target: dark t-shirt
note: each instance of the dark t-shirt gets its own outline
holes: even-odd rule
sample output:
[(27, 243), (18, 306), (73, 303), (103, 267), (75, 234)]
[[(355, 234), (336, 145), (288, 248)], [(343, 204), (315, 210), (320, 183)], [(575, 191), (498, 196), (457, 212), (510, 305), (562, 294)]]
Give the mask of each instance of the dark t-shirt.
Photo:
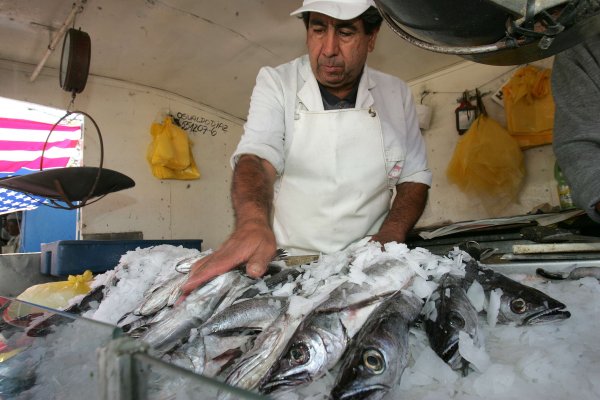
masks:
[(341, 99), (336, 96), (332, 94), (322, 85), (318, 83), (322, 98), (323, 104), (325, 110), (342, 109), (354, 108), (355, 106), (357, 95), (359, 82), (357, 82), (347, 97)]

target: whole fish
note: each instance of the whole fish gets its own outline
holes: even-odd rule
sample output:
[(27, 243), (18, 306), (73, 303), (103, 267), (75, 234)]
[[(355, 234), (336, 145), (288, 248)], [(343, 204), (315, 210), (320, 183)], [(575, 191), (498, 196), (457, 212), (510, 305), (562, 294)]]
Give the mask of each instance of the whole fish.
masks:
[(197, 328), (212, 315), (214, 311), (225, 299), (229, 291), (237, 285), (244, 277), (237, 271), (231, 271), (215, 278), (194, 291), (180, 304), (172, 309), (171, 313), (156, 323), (148, 327), (147, 331), (141, 335), (141, 339), (146, 342), (160, 354), (164, 354), (179, 344), (190, 335), (191, 328)]
[(440, 279), (438, 288), (432, 295), (424, 308), (424, 320), (425, 330), (432, 349), (454, 370), (461, 370), (465, 376), (470, 363), (462, 357), (459, 351), (459, 334), (462, 330), (471, 337), (475, 346), (480, 347), (481, 343), (479, 331), (479, 324), (477, 311), (467, 296), (465, 288), (466, 283), (464, 278), (452, 275), (447, 273)]
[(214, 376), (224, 373), (247, 349), (251, 347), (256, 338), (257, 334), (270, 325), (287, 307), (288, 299), (279, 297), (261, 297), (249, 299), (243, 299), (225, 308), (219, 312), (215, 312), (207, 321), (200, 326), (198, 336), (202, 338), (203, 344), (206, 348), (204, 365), (202, 374), (206, 376)]
[[(310, 294), (305, 296), (295, 295), (291, 297), (286, 311), (282, 313), (265, 329), (257, 336), (251, 349), (242, 356), (230, 370), (225, 380), (227, 384), (248, 390), (257, 390), (265, 380), (270, 370), (281, 355), (303, 319), (307, 316), (330, 295), (332, 291), (339, 287), (345, 280), (333, 276), (331, 280), (325, 281), (318, 287), (311, 287)], [(219, 399), (228, 399), (232, 397), (225, 394)]]
[(336, 365), (343, 355), (351, 339), (382, 300), (379, 296), (377, 299), (369, 302), (365, 305), (361, 304), (355, 308), (351, 307), (341, 311), (315, 312), (304, 320), (287, 345), (282, 356), (270, 371), (266, 380), (259, 389), (263, 393), (281, 393), (299, 386), (309, 384), (322, 376)]
[(422, 300), (411, 294), (400, 291), (381, 303), (353, 339), (341, 361), (341, 369), (331, 394), (332, 399), (382, 399), (393, 386), (397, 385), (408, 362), (408, 353), (409, 328), (418, 316), (422, 308)]
[(200, 328), (201, 335), (208, 335), (213, 334), (226, 335), (230, 332), (249, 331), (260, 332), (274, 321), (287, 306), (287, 299), (282, 297), (260, 297), (258, 298), (246, 299), (237, 302), (210, 317)]
[(319, 313), (313, 314), (303, 321), (298, 330), (290, 340), (283, 355), (275, 365), (266, 381), (259, 389), (262, 393), (269, 393), (312, 382), (316, 378), (320, 376), (328, 369), (333, 367), (341, 357), (345, 349), (349, 339), (339, 315), (335, 313)]
[[(286, 390), (295, 386), (305, 385), (322, 376), (340, 360), (350, 340), (364, 323), (378, 303), (408, 283), (413, 274), (412, 270), (398, 260), (388, 260), (373, 264), (362, 271), (366, 278), (362, 284), (346, 282), (332, 292), (328, 299), (318, 306), (313, 313), (303, 321), (287, 345), (281, 357), (271, 370), (265, 382), (261, 385), (260, 390), (265, 393)], [(392, 275), (396, 279), (388, 279)]]
[(498, 323), (508, 323), (513, 322), (519, 325), (532, 325), (567, 319), (571, 313), (565, 310), (566, 306), (559, 301), (534, 288), (520, 283), (490, 269), (480, 267), (476, 261), (470, 261), (465, 266), (466, 280), (470, 282), (475, 281), (480, 283), (488, 297), (491, 291), (498, 289), (502, 290), (498, 319)]
[(266, 274), (261, 278), (257, 279), (253, 279), (245, 275), (245, 264), (235, 268), (230, 272), (236, 272), (243, 277), (240, 282), (236, 284), (228, 294), (226, 299), (214, 310), (213, 314), (223, 313), (224, 309), (237, 302), (246, 299), (254, 298), (262, 294), (270, 291), (283, 281), (287, 281), (287, 277), (293, 275), (292, 268), (285, 268), (278, 264), (272, 262), (268, 264)]

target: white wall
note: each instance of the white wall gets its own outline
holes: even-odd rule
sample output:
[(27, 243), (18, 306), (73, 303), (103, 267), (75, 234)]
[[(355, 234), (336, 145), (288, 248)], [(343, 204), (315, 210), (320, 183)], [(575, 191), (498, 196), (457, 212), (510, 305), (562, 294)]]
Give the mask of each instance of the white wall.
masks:
[[(423, 131), (428, 150), (429, 165), (433, 175), (433, 182), (427, 207), (417, 226), (421, 227), (439, 225), (446, 222), (454, 222), (501, 216), (525, 214), (544, 202), (554, 206), (559, 204), (553, 173), (555, 158), (550, 144), (524, 151), (526, 175), (517, 203), (510, 205), (493, 215), (485, 209), (478, 198), (466, 195), (455, 185), (449, 183), (446, 177), (446, 169), (451, 159), (457, 142), (460, 137), (455, 128), (455, 110), (458, 106), (457, 100), (463, 91), (479, 88), (482, 93), (494, 92), (508, 80), (517, 67), (506, 67), (490, 66), (468, 62), (464, 62), (422, 79), (409, 83), (417, 102), (421, 102), (421, 94), (426, 90), (433, 93), (424, 97), (423, 103), (433, 108), (433, 118), (429, 129)], [(489, 115), (505, 127), (504, 109), (491, 100), (491, 94), (484, 97), (484, 104)], [(551, 68), (553, 60), (547, 59), (534, 64), (540, 67)]]
[[(134, 188), (111, 194), (98, 202), (82, 208), (82, 234), (142, 231), (145, 239), (204, 239), (204, 248), (215, 248), (228, 236), (233, 222), (229, 193), (231, 172), (228, 160), (241, 135), (243, 121), (208, 107), (162, 91), (99, 77), (90, 77), (86, 89), (76, 98), (75, 107), (92, 115), (101, 128), (105, 146), (105, 167), (122, 172), (137, 181)], [(454, 110), (458, 105), (456, 100), (465, 89), (495, 90), (509, 76), (514, 67), (494, 67), (465, 62), (409, 84), (418, 102), (423, 89), (432, 92), (422, 102), (434, 108), (431, 127), (423, 132), (428, 148), (429, 161), (434, 177), (427, 207), (418, 227), (490, 217), (478, 199), (466, 195), (446, 180), (445, 171), (459, 137), (454, 126)], [(202, 175), (201, 179), (192, 181), (161, 181), (152, 176), (145, 158), (150, 139), (150, 125), (166, 112), (191, 114), (196, 122), (205, 119), (228, 127), (216, 129), (216, 135), (197, 133), (191, 134), (194, 156)], [(33, 67), (0, 61), (0, 96), (66, 109), (71, 96), (59, 88), (56, 70), (45, 69), (34, 83), (28, 81)], [(541, 203), (558, 204), (553, 175), (554, 156), (550, 145), (525, 151), (527, 177), (518, 202), (501, 211), (501, 215), (525, 214)], [(98, 165), (98, 143), (95, 131), (87, 126), (84, 158), (86, 165)], [(503, 110), (486, 99), (487, 111), (496, 119), (503, 123)]]
[[(122, 172), (137, 182), (134, 188), (111, 194), (97, 202), (82, 208), (82, 234), (142, 231), (144, 239), (203, 239), (203, 248), (214, 248), (224, 240), (230, 232), (233, 220), (230, 204), (229, 189), (231, 172), (229, 158), (240, 138), (243, 121), (163, 91), (98, 77), (90, 77), (84, 91), (76, 97), (74, 108), (88, 112), (100, 126), (104, 144), (104, 167)], [(146, 157), (147, 148), (151, 141), (150, 128), (153, 121), (159, 121), (166, 111), (186, 114), (205, 125), (207, 119), (210, 125), (221, 124), (213, 133), (192, 133), (189, 138), (193, 141), (193, 155), (202, 175), (200, 179), (189, 181), (160, 180), (152, 176)], [(71, 96), (60, 89), (55, 70), (45, 69), (33, 83), (28, 81), (33, 67), (0, 61), (0, 96), (66, 109)], [(97, 135), (91, 124), (86, 125), (84, 161), (87, 166), (98, 166), (99, 149)]]

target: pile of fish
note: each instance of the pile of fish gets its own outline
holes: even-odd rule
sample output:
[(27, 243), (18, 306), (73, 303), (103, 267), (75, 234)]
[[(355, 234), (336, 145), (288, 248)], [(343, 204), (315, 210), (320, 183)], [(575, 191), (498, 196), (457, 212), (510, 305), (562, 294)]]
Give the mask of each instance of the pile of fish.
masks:
[[(191, 263), (212, 251), (202, 253), (157, 245), (156, 251), (168, 255), (159, 274), (144, 271), (143, 257), (153, 257), (153, 249), (138, 250), (135, 266), (124, 256), (116, 268), (96, 277), (92, 294), (78, 302), (78, 306), (96, 299), (84, 316), (121, 326), (125, 333), (148, 343), (154, 355), (203, 375), (221, 380), (229, 385), (279, 398), (305, 388), (326, 375), (334, 377), (329, 392), (332, 399), (380, 399), (398, 384), (409, 359), (409, 329), (425, 329), (432, 349), (453, 369), (465, 374), (476, 368), (486, 353), (479, 325), (485, 320), (489, 325), (501, 324), (530, 325), (561, 320), (570, 316), (564, 304), (531, 287), (521, 284), (482, 265), (458, 249), (441, 258), (422, 248), (409, 250), (404, 244), (388, 243), (383, 250), (378, 244), (368, 242), (356, 245), (345, 251), (321, 256), (319, 260), (307, 265), (287, 267), (283, 261), (273, 262), (264, 278), (253, 280), (237, 269), (217, 277), (195, 290), (181, 303), (177, 303)], [(134, 293), (131, 287), (133, 281), (144, 282), (144, 288)]]

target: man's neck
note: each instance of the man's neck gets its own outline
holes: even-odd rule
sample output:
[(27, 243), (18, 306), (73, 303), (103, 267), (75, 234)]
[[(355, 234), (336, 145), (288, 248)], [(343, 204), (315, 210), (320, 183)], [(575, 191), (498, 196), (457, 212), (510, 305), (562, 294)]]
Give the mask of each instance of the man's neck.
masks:
[(341, 100), (342, 99), (349, 97), (350, 94), (353, 90), (355, 86), (354, 86), (347, 88), (339, 89), (341, 88), (332, 88), (323, 86), (324, 90), (326, 90), (331, 95), (336, 97)]
[(357, 96), (359, 81), (357, 81), (353, 86), (348, 89), (344, 89), (343, 91), (335, 90), (318, 83), (322, 98), (324, 107), (326, 109), (354, 108), (355, 106)]

